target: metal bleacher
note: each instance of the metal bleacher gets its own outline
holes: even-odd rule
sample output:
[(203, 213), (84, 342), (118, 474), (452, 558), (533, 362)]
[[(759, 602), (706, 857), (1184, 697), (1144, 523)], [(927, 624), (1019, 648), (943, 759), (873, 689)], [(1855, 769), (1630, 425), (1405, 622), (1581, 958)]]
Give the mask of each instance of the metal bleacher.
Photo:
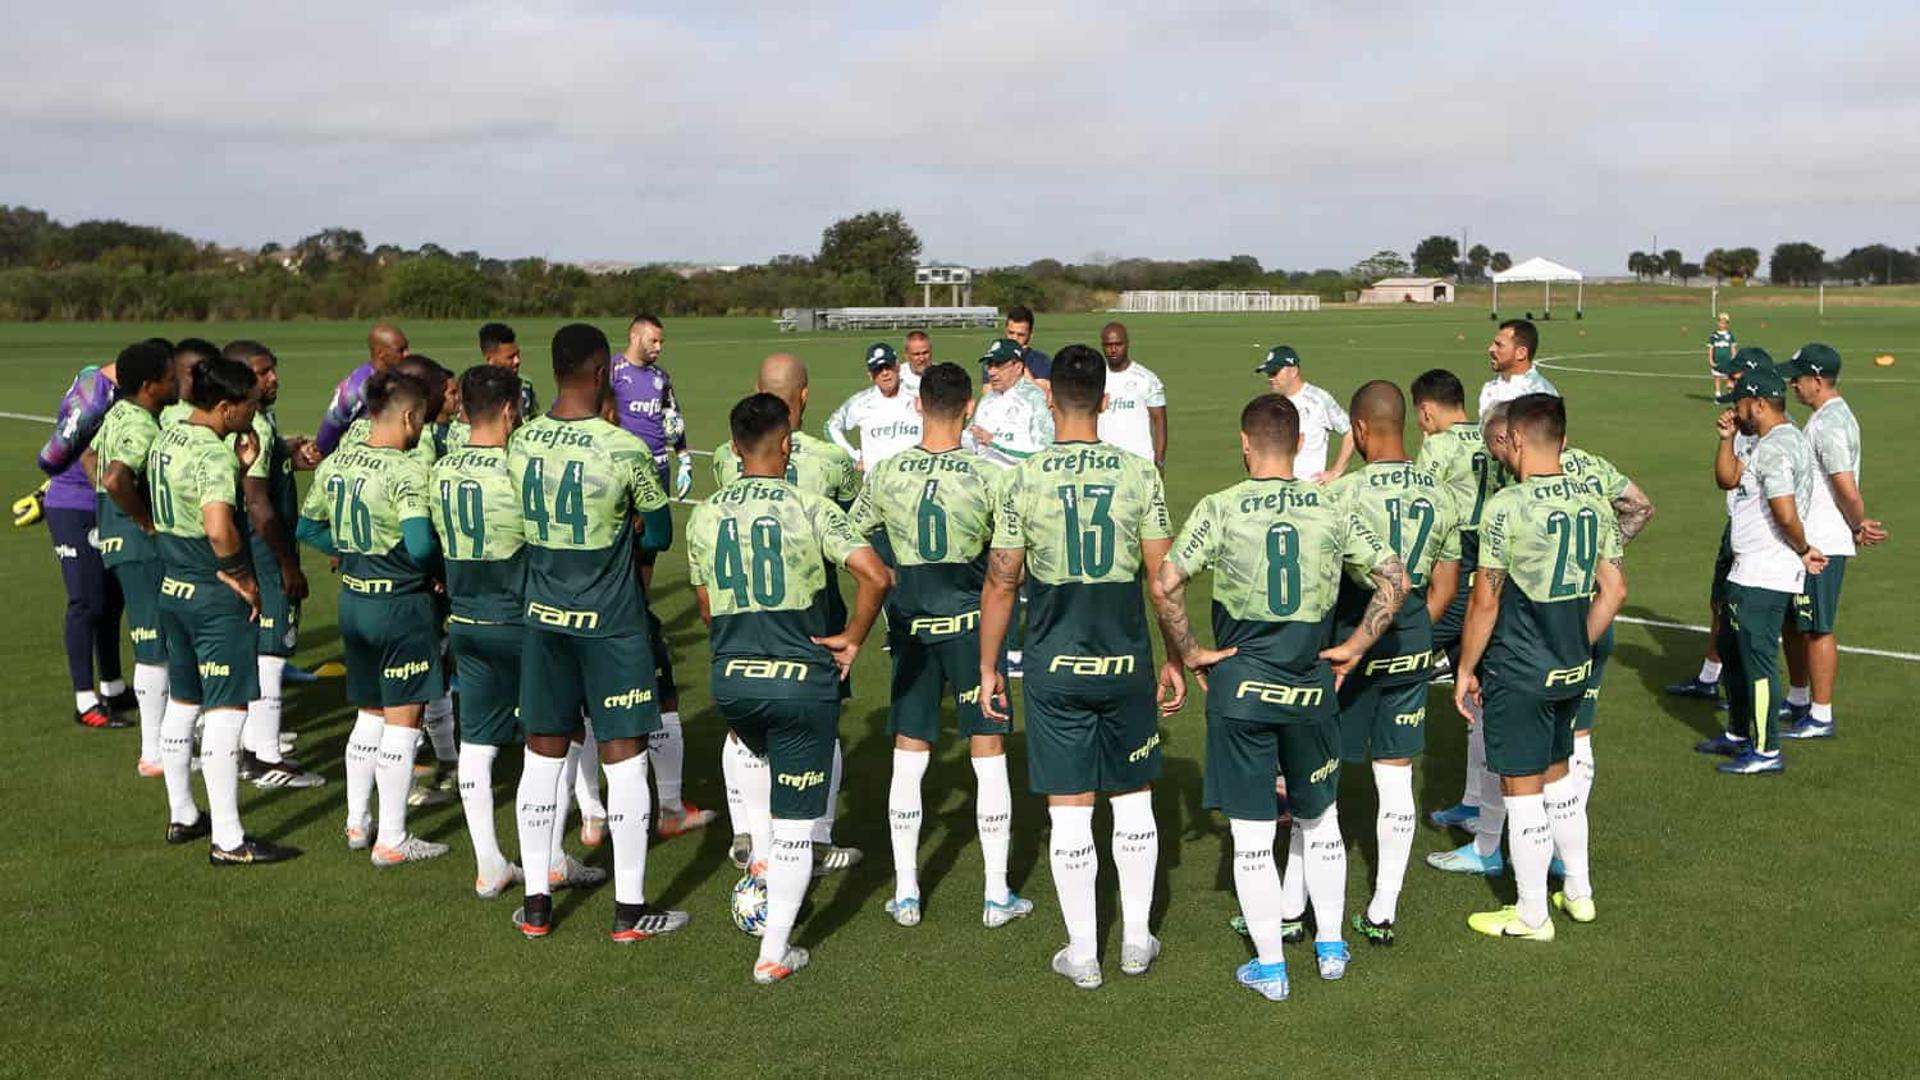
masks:
[(968, 307), (853, 307), (822, 309), (785, 309), (781, 317), (774, 320), (779, 331), (912, 329), (917, 328), (996, 328), (1002, 324), (999, 308), (987, 306)]

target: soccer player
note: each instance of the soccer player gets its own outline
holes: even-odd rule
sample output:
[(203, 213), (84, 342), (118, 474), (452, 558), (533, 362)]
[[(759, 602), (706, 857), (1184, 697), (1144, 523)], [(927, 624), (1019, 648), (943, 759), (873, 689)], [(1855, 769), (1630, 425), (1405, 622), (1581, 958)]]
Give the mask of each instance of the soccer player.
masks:
[[(799, 490), (823, 497), (843, 510), (851, 507), (860, 489), (860, 474), (851, 457), (833, 444), (804, 432), (803, 419), (809, 396), (809, 376), (804, 362), (789, 354), (772, 354), (763, 361), (756, 378), (756, 392), (775, 395), (787, 406), (789, 417), (789, 455), (784, 476)], [(864, 859), (861, 849), (833, 845), (832, 839), (844, 766), (841, 744), (835, 739), (825, 810), (816, 819), (814, 830), (816, 875), (848, 869)], [(739, 739), (730, 736), (723, 744), (723, 773), (728, 787), (730, 813), (735, 810), (735, 793), (748, 783), (755, 765)], [(848, 613), (833, 563), (822, 563), (826, 582), (822, 593), (830, 628), (845, 626)], [(717, 485), (723, 488), (744, 475), (744, 462), (730, 441), (715, 449), (711, 464)], [(743, 868), (747, 865), (749, 844), (740, 827), (745, 817), (735, 816), (732, 861)], [(850, 696), (850, 685), (841, 685), (842, 698)]]
[(1167, 438), (1165, 388), (1157, 374), (1131, 359), (1129, 334), (1123, 323), (1109, 322), (1101, 331), (1101, 345), (1108, 367), (1108, 405), (1099, 418), (1099, 438), (1150, 460), (1164, 472)]
[(933, 363), (933, 349), (930, 337), (925, 331), (915, 330), (908, 333), (905, 339), (905, 364), (900, 373), (901, 381), (907, 392), (917, 396), (921, 380), (927, 370)]
[(989, 721), (980, 710), (978, 633), (981, 589), (1000, 473), (959, 446), (972, 406), (972, 382), (961, 367), (946, 362), (928, 369), (917, 401), (925, 428), (921, 441), (871, 471), (850, 516), (856, 536), (883, 532), (890, 537), (898, 585), (889, 598), (888, 633), (893, 668), (889, 724), (894, 743), (889, 809), (896, 889), (885, 910), (902, 926), (918, 925), (923, 910), (916, 857), (923, 816), (922, 783), (938, 733), (942, 689), (952, 687), (958, 733), (967, 740), (977, 784), (976, 821), (986, 872), (982, 922), (991, 929), (1031, 913), (1033, 903), (1012, 893), (1007, 878), (1012, 803), (1005, 753), (1006, 721)]
[(1723, 383), (1730, 383), (1737, 372), (1733, 363), (1736, 353), (1736, 339), (1730, 328), (1730, 314), (1721, 311), (1716, 317), (1716, 328), (1707, 341), (1708, 366), (1716, 397), (1723, 392)]
[[(439, 576), (440, 557), (430, 522), (430, 467), (414, 452), (430, 412), (440, 404), (432, 389), (411, 375), (396, 371), (377, 373), (363, 388), (372, 431), (363, 445), (343, 446), (321, 464), (303, 506), (298, 538), (340, 561), (339, 625), (347, 669), (347, 699), (359, 710), (346, 747), (347, 813), (344, 835), (350, 851), (369, 848), (372, 865), (383, 869), (442, 856), (450, 849), (407, 832), (408, 798), (426, 705), (445, 692), (432, 581)], [(367, 806), (375, 789), (380, 797), (377, 833)]]
[(484, 900), (496, 897), (524, 879), (520, 870), (503, 855), (497, 838), (492, 787), (493, 764), (501, 749), (517, 739), (525, 571), (523, 524), (507, 464), (506, 444), (520, 423), (524, 384), (506, 367), (481, 364), (462, 375), (462, 403), (471, 433), (465, 447), (439, 460), (433, 469), (432, 517), (445, 561), (447, 590), (452, 606), (447, 622), (456, 672), (462, 692), (458, 774), (461, 800), (476, 859), (475, 893)]
[[(1412, 462), (1405, 449), (1406, 402), (1397, 385), (1373, 380), (1355, 391), (1349, 407), (1356, 449), (1366, 465), (1334, 482), (1332, 494), (1401, 560), (1410, 589), (1381, 636), (1337, 689), (1342, 760), (1353, 763), (1370, 761), (1377, 793), (1375, 890), (1365, 911), (1354, 916), (1352, 928), (1373, 945), (1392, 945), (1398, 900), (1412, 848), (1415, 814), (1412, 760), (1424, 750), (1427, 688), (1433, 655), (1432, 622), (1448, 608), (1459, 582), (1460, 516), (1452, 489), (1433, 472)], [(1361, 625), (1377, 589), (1350, 576), (1340, 578), (1334, 618), (1335, 636), (1345, 638)]]
[(1834, 634), (1845, 567), (1859, 546), (1882, 542), (1887, 534), (1880, 522), (1868, 517), (1859, 483), (1862, 452), (1860, 426), (1836, 387), (1841, 363), (1838, 353), (1825, 344), (1811, 343), (1799, 349), (1781, 370), (1796, 398), (1813, 411), (1803, 429), (1817, 470), (1812, 502), (1805, 521), (1806, 539), (1829, 557), (1826, 568), (1806, 581), (1806, 589), (1795, 603), (1795, 618), (1786, 628), (1786, 656), (1790, 675), (1788, 695), (1789, 725), (1781, 737), (1797, 739), (1830, 737), (1834, 732), (1832, 697), (1837, 670), (1838, 647)]
[[(1139, 583), (1157, 576), (1172, 534), (1160, 475), (1148, 461), (1097, 440), (1098, 415), (1105, 394), (1106, 364), (1098, 352), (1081, 344), (1064, 348), (1053, 363), (1052, 413), (1059, 441), (1038, 451), (1004, 479), (981, 601), (979, 660), (982, 713), (992, 723), (1010, 721), (1001, 657), (1023, 572), (1029, 577), (1028, 649), (1035, 662), (1024, 683), (1030, 788), (1047, 797), (1052, 830), (1051, 867), (1070, 942), (1053, 956), (1052, 969), (1081, 989), (1102, 985), (1097, 946), (1095, 883), (1099, 867), (1091, 825), (1097, 794), (1108, 794), (1113, 816), (1112, 848), (1120, 885), (1123, 938), (1120, 969), (1127, 975), (1144, 975), (1162, 948), (1148, 927), (1159, 845), (1150, 787), (1161, 771), (1153, 657)], [(1185, 693), (1176, 658), (1170, 657), (1159, 681), (1171, 695), (1161, 708), (1177, 709)]]
[[(1777, 676), (1780, 633), (1796, 597), (1805, 591), (1806, 577), (1826, 570), (1828, 557), (1807, 538), (1804, 523), (1815, 498), (1815, 463), (1805, 435), (1790, 422), (1784, 407), (1786, 384), (1777, 369), (1768, 368), (1742, 373), (1733, 389), (1716, 400), (1728, 406), (1715, 421), (1720, 440), (1713, 470), (1721, 489), (1737, 493), (1730, 504), (1733, 564), (1730, 570), (1719, 635), (1729, 706), (1728, 730), (1696, 745), (1696, 751), (1731, 757), (1717, 768), (1729, 774), (1764, 774), (1784, 771), (1784, 759), (1776, 741), (1782, 693)], [(1744, 463), (1735, 455), (1733, 443), (1739, 433), (1758, 437)]]
[(395, 326), (381, 322), (373, 327), (368, 336), (369, 359), (354, 369), (337, 386), (315, 435), (314, 444), (322, 456), (335, 450), (353, 422), (366, 414), (365, 390), (368, 380), (377, 372), (392, 370), (410, 351), (407, 336)]
[(531, 382), (519, 376), (521, 361), (521, 352), (513, 328), (501, 322), (488, 322), (479, 329), (479, 347), (485, 364), (509, 371), (516, 377), (519, 397), (519, 415), (522, 419), (536, 415), (539, 409), (537, 392)]
[[(1409, 593), (1404, 565), (1340, 496), (1296, 475), (1291, 463), (1299, 445), (1299, 412), (1283, 393), (1255, 397), (1241, 412), (1241, 445), (1249, 479), (1200, 500), (1152, 584), (1168, 650), (1197, 672), (1208, 694), (1205, 802), (1228, 816), (1234, 836), (1236, 893), (1258, 956), (1235, 971), (1238, 982), (1276, 1002), (1290, 993), (1282, 945), (1302, 928), (1286, 911), (1290, 898), (1274, 863), (1278, 803), (1273, 776), (1284, 773), (1293, 821), (1287, 871), (1301, 916), (1310, 894), (1316, 914), (1316, 963), (1322, 979), (1343, 978), (1351, 954), (1341, 937), (1347, 865), (1337, 815), (1340, 738), (1335, 688), (1394, 621)], [(1342, 572), (1364, 575), (1374, 587), (1361, 619), (1338, 647), (1328, 648)], [(1186, 584), (1207, 569), (1213, 570), (1214, 650), (1199, 647), (1186, 612)]]
[[(1300, 372), (1300, 356), (1291, 346), (1281, 345), (1272, 348), (1255, 371), (1266, 377), (1271, 391), (1287, 396), (1295, 406), (1299, 419), (1301, 444), (1293, 466), (1298, 474), (1317, 483), (1330, 483), (1344, 473), (1353, 451), (1353, 440), (1349, 417), (1331, 395), (1316, 385), (1306, 382)], [(1326, 466), (1328, 436), (1334, 433), (1342, 435), (1340, 448), (1332, 468)]]
[[(877, 341), (866, 349), (865, 364), (872, 385), (857, 392), (840, 405), (827, 419), (824, 431), (830, 440), (853, 459), (860, 472), (866, 473), (891, 456), (915, 444), (921, 436), (921, 419), (915, 403), (915, 394), (905, 389), (897, 356), (891, 346)], [(859, 431), (860, 443), (856, 447), (847, 437), (849, 431)]]
[[(187, 420), (162, 430), (153, 441), (148, 468), (157, 545), (165, 572), (160, 584), (160, 621), (168, 662), (169, 703), (163, 719), (161, 755), (171, 811), (166, 841), (177, 844), (210, 834), (209, 860), (215, 867), (279, 862), (298, 856), (299, 850), (245, 835), (239, 815), (238, 770), (247, 706), (257, 695), (256, 632), (259, 598), (239, 509), (242, 475), (259, 451), (250, 429), (256, 406), (256, 379), (247, 365), (215, 356), (198, 364), (192, 413)], [(201, 768), (209, 809), (202, 815), (192, 800), (190, 765), (193, 730), (204, 709)]]
[(1557, 849), (1565, 867), (1564, 890), (1552, 899), (1578, 923), (1595, 919), (1588, 861), (1585, 808), (1569, 768), (1574, 724), (1593, 665), (1593, 650), (1624, 602), (1626, 593), (1617, 523), (1606, 500), (1562, 471), (1566, 411), (1557, 396), (1536, 394), (1513, 401), (1506, 418), (1517, 479), (1488, 501), (1481, 524), (1481, 564), (1467, 614), (1455, 687), (1455, 706), (1465, 716), (1477, 709), (1485, 728), (1487, 766), (1499, 777), (1506, 820), (1510, 821), (1517, 904), (1470, 916), (1469, 927), (1490, 936), (1550, 941), (1555, 937), (1546, 894), (1549, 865)]
[(124, 600), (134, 660), (133, 687), (138, 703), (141, 744), (136, 773), (144, 777), (161, 776), (160, 731), (167, 702), (167, 657), (161, 638), (158, 606), (162, 569), (156, 544), (147, 476), (149, 454), (159, 431), (158, 412), (176, 397), (178, 385), (171, 351), (158, 343), (145, 341), (124, 348), (113, 364), (121, 395), (108, 411), (91, 443), (96, 460), (99, 551), (104, 565), (117, 582)]
[(1017, 344), (1027, 374), (1044, 390), (1050, 387), (1051, 360), (1047, 354), (1030, 346), (1036, 319), (1032, 310), (1024, 305), (1017, 304), (1010, 307), (1004, 321), (1003, 336)]
[(646, 600), (635, 570), (634, 544), (660, 551), (671, 545), (672, 527), (650, 446), (601, 416), (609, 390), (610, 347), (604, 334), (591, 325), (574, 322), (556, 331), (552, 346), (556, 398), (548, 414), (523, 426), (507, 448), (508, 469), (524, 522), (526, 619), (521, 655), (520, 718), (528, 740), (517, 800), (520, 853), (525, 867), (525, 902), (513, 921), (531, 939), (548, 935), (552, 918), (550, 867), (556, 802), (569, 745), (585, 717), (592, 724), (607, 779), (607, 829), (613, 848), (615, 910), (610, 940), (624, 944), (678, 931), (688, 915), (646, 903), (644, 885), (651, 799), (647, 777), (647, 738), (661, 726)]
[(1526, 319), (1513, 319), (1500, 324), (1489, 346), (1488, 353), (1493, 377), (1482, 386), (1478, 401), (1478, 415), (1484, 417), (1490, 407), (1497, 403), (1536, 393), (1559, 396), (1559, 392), (1535, 366), (1539, 337), (1538, 328)]
[[(731, 442), (742, 473), (694, 510), (688, 528), (690, 579), (712, 634), (711, 688), (715, 706), (750, 754), (767, 762), (771, 792), (749, 791), (746, 806), (754, 846), (748, 873), (765, 880), (768, 918), (751, 978), (761, 985), (782, 981), (808, 964), (808, 951), (790, 944), (792, 930), (814, 862), (815, 822), (828, 807), (841, 699), (840, 685), (880, 610), (891, 579), (879, 557), (853, 533), (838, 505), (789, 481), (790, 407), (778, 397), (761, 391), (740, 401), (729, 414)], [(844, 566), (858, 581), (855, 605), (843, 628), (831, 615), (823, 594), (830, 584), (821, 568), (828, 561)]]
[(300, 501), (294, 471), (312, 466), (308, 440), (283, 438), (273, 411), (278, 391), (277, 358), (267, 347), (253, 340), (230, 342), (221, 352), (225, 358), (247, 364), (258, 380), (258, 404), (252, 427), (259, 451), (242, 481), (250, 532), (250, 548), (261, 600), (257, 648), (259, 696), (249, 704), (240, 769), (241, 778), (262, 789), (315, 787), (326, 783), (323, 776), (283, 757), (281, 734), (285, 672), (297, 643), (300, 611), (310, 589), (300, 564), (295, 534), (299, 518)]

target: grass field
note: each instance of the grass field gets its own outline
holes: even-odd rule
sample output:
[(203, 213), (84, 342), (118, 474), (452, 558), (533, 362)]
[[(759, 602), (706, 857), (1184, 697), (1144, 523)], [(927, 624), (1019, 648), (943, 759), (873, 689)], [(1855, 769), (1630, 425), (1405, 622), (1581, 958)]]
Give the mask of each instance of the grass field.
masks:
[[(555, 936), (531, 945), (509, 929), (510, 901), (478, 903), (457, 805), (418, 815), (418, 831), (455, 845), (448, 859), (382, 874), (340, 844), (341, 754), (350, 717), (337, 680), (292, 690), (287, 701), (301, 756), (332, 779), (319, 791), (242, 794), (248, 827), (307, 848), (292, 865), (216, 875), (198, 847), (166, 848), (161, 781), (135, 779), (136, 732), (87, 733), (73, 726), (60, 646), (61, 587), (44, 529), (0, 530), (0, 594), (8, 601), (0, 765), (10, 822), (0, 840), (0, 881), (16, 921), (0, 954), (0, 1074), (523, 1074), (609, 1068), (644, 1074), (819, 1073), (1418, 1074), (1910, 1074), (1920, 1041), (1909, 990), (1915, 956), (1914, 742), (1906, 740), (1920, 664), (1844, 656), (1835, 741), (1790, 747), (1785, 778), (1724, 778), (1690, 748), (1716, 714), (1658, 691), (1698, 667), (1702, 636), (1622, 625), (1599, 722), (1593, 828), (1599, 923), (1561, 926), (1556, 944), (1499, 943), (1468, 932), (1463, 919), (1512, 887), (1428, 870), (1421, 857), (1459, 840), (1421, 822), (1393, 950), (1357, 949), (1347, 981), (1323, 985), (1297, 947), (1294, 1000), (1273, 1006), (1231, 985), (1247, 947), (1225, 925), (1235, 911), (1225, 822), (1200, 807), (1202, 712), (1197, 699), (1167, 723), (1158, 926), (1167, 952), (1147, 979), (1120, 978), (1110, 858), (1101, 885), (1107, 988), (1086, 995), (1049, 973), (1047, 959), (1064, 938), (1045, 863), (1043, 803), (1024, 794), (1017, 735), (1014, 880), (1039, 906), (1034, 919), (991, 933), (980, 928), (970, 772), (958, 747), (943, 746), (928, 777), (923, 859), (927, 922), (910, 932), (887, 920), (885, 654), (868, 650), (842, 723), (848, 767), (838, 840), (866, 848), (866, 864), (814, 888), (797, 933), (817, 965), (789, 984), (762, 990), (746, 979), (754, 948), (723, 916), (733, 871), (721, 829), (652, 848), (650, 896), (694, 912), (685, 934), (621, 950), (605, 941), (611, 890), (562, 896)], [(1632, 616), (1704, 622), (1707, 579), (1724, 510), (1709, 473), (1714, 441), (1700, 346), (1710, 327), (1699, 305), (1608, 306), (1541, 324), (1551, 376), (1568, 398), (1574, 444), (1609, 457), (1654, 497), (1659, 514), (1627, 558)], [(1451, 366), (1474, 390), (1485, 376), (1485, 310), (1350, 309), (1281, 317), (1169, 316), (1131, 319), (1136, 358), (1163, 374), (1172, 404), (1168, 489), (1176, 516), (1241, 474), (1233, 418), (1262, 382), (1250, 370), (1267, 344), (1298, 346), (1309, 377), (1343, 400), (1362, 380)], [(1727, 293), (1740, 339), (1784, 357), (1805, 340), (1828, 340), (1849, 362), (1842, 385), (1867, 434), (1867, 504), (1894, 536), (1850, 570), (1843, 643), (1920, 653), (1909, 597), (1920, 581), (1904, 553), (1920, 533), (1920, 480), (1894, 466), (1920, 396), (1920, 308), (1742, 307)], [(147, 333), (261, 337), (282, 356), (282, 428), (311, 432), (333, 383), (362, 356), (363, 325), (301, 322), (270, 326), (37, 325), (0, 327), (0, 408), (47, 416), (76, 369)], [(813, 365), (812, 427), (864, 380), (860, 336), (778, 336), (763, 318), (671, 322), (666, 350), (697, 445), (711, 448), (762, 354), (795, 348)], [(657, 591), (687, 695), (690, 800), (720, 809), (719, 724), (705, 695), (705, 642), (678, 549), (663, 558)], [(1416, 787), (1423, 811), (1452, 802), (1460, 790), (1463, 733), (1437, 691)], [(1372, 876), (1373, 793), (1366, 769), (1346, 774), (1341, 809), (1351, 851), (1349, 908), (1364, 902)], [(28, 491), (45, 425), (0, 419), (0, 493)], [(315, 590), (298, 659), (309, 667), (338, 655), (331, 579), (309, 558)], [(468, 324), (407, 324), (415, 348), (460, 368), (476, 356)], [(1095, 339), (1101, 316), (1043, 318), (1038, 345)], [(936, 356), (969, 362), (988, 334), (936, 334)], [(499, 769), (501, 834), (512, 851), (512, 754)], [(552, 322), (519, 325), (536, 380)], [(1890, 370), (1866, 362), (1884, 350), (1905, 358)]]

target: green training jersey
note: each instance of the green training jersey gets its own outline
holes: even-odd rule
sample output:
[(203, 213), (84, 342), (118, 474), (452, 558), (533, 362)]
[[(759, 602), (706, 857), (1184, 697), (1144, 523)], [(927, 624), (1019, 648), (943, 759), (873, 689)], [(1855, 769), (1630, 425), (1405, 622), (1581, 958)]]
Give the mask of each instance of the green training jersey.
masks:
[(1586, 482), (1564, 473), (1516, 481), (1489, 501), (1481, 532), (1480, 570), (1505, 572), (1506, 582), (1499, 594), (1499, 611), (1485, 659), (1488, 678), (1504, 680), (1519, 689), (1554, 700), (1581, 696), (1592, 668), (1592, 648), (1585, 623), (1596, 589), (1597, 570), (1602, 561), (1620, 557), (1621, 548), (1617, 523), (1609, 503)]
[(185, 422), (162, 428), (149, 451), (148, 480), (151, 489), (158, 550), (168, 575), (206, 582), (215, 579), (218, 564), (204, 527), (203, 506), (222, 502), (235, 509), (236, 526), (244, 536), (247, 532), (246, 515), (241, 511), (241, 466), (229, 444), (204, 425)]
[(341, 582), (347, 591), (371, 598), (420, 593), (430, 588), (427, 567), (416, 562), (405, 548), (403, 521), (429, 518), (429, 471), (415, 454), (395, 449), (360, 445), (337, 450), (320, 465), (302, 508), (302, 516), (330, 526), (334, 547), (340, 558)]
[(151, 506), (150, 488), (147, 479), (149, 455), (161, 429), (155, 415), (128, 398), (115, 402), (102, 421), (91, 444), (96, 456), (97, 526), (102, 560), (107, 567), (159, 558), (154, 540), (108, 496), (104, 482), (110, 466), (117, 462), (130, 471), (140, 498)]
[(907, 628), (924, 620), (950, 621), (977, 613), (998, 490), (1005, 473), (968, 451), (956, 449), (934, 453), (914, 445), (887, 458), (872, 468), (849, 516), (856, 535), (867, 536), (885, 529), (894, 558), (897, 584), (889, 597), (890, 617), (908, 620)]
[[(269, 501), (282, 524), (288, 542), (292, 544), (300, 510), (300, 501), (291, 453), (285, 439), (280, 435), (275, 416), (268, 409), (262, 408), (256, 411), (253, 430), (259, 449), (256, 459), (245, 475), (248, 479), (261, 480), (267, 482)], [(252, 539), (252, 553), (256, 566), (277, 562), (277, 557), (261, 535), (255, 533)]]
[[(791, 452), (786, 477), (788, 481), (804, 491), (824, 497), (844, 508), (850, 506), (859, 493), (861, 482), (859, 471), (851, 456), (834, 444), (799, 430), (791, 432)], [(712, 454), (712, 471), (717, 486), (724, 487), (742, 477), (742, 466), (730, 443), (722, 443)]]
[[(1426, 605), (1427, 589), (1435, 563), (1458, 562), (1461, 556), (1459, 517), (1450, 493), (1433, 473), (1410, 462), (1373, 462), (1333, 483), (1333, 492), (1404, 564), (1411, 591), (1391, 623), (1369, 650), (1360, 675), (1397, 682), (1425, 680), (1432, 650), (1432, 628)], [(1367, 571), (1350, 566), (1341, 580), (1333, 630), (1335, 639), (1343, 639), (1360, 625), (1376, 590)]]
[(458, 419), (439, 425), (435, 429), (436, 448), (441, 458), (458, 452), (467, 446), (471, 438), (471, 426), (464, 421)]
[(1029, 686), (1092, 686), (1085, 677), (1123, 678), (1151, 686), (1151, 650), (1141, 589), (1142, 542), (1169, 539), (1172, 531), (1160, 475), (1151, 462), (1106, 442), (1054, 442), (1007, 472), (995, 520), (992, 548), (1024, 550), (1029, 600), (1025, 669)]
[(1628, 478), (1604, 458), (1569, 446), (1561, 453), (1560, 464), (1563, 473), (1587, 486), (1590, 491), (1611, 505), (1613, 501), (1624, 496), (1630, 484)]
[(508, 468), (522, 516), (527, 552), (526, 615), (544, 628), (576, 636), (609, 637), (646, 633), (648, 614), (635, 567), (636, 517), (667, 506), (656, 475), (651, 451), (638, 437), (598, 417), (562, 419), (548, 415), (524, 425), (507, 448)]
[(1211, 706), (1230, 716), (1270, 718), (1272, 704), (1315, 704), (1312, 693), (1330, 694), (1330, 668), (1317, 654), (1329, 644), (1343, 569), (1364, 576), (1392, 555), (1389, 549), (1339, 494), (1305, 479), (1250, 479), (1202, 498), (1189, 516), (1168, 557), (1190, 578), (1212, 569), (1212, 623), (1216, 648), (1237, 648), (1238, 653), (1216, 666)]
[(827, 562), (844, 566), (854, 552), (866, 546), (853, 532), (844, 513), (830, 501), (782, 479), (746, 477), (730, 483), (693, 510), (687, 531), (690, 582), (706, 590), (712, 622), (712, 696), (737, 699), (769, 698), (838, 701), (840, 677), (829, 652), (811, 639), (838, 631), (828, 604)]
[(180, 400), (163, 407), (158, 417), (159, 425), (163, 428), (170, 427), (183, 421), (190, 417), (193, 411), (193, 406), (185, 400)]
[[(342, 436), (334, 452), (368, 444), (372, 429), (372, 418), (363, 416), (353, 422)], [(430, 469), (438, 457), (438, 446), (434, 431), (425, 428), (414, 448), (408, 453)]]
[(1490, 452), (1486, 449), (1481, 428), (1471, 421), (1459, 421), (1444, 430), (1424, 437), (1415, 464), (1431, 471), (1450, 492), (1460, 517), (1460, 528), (1467, 532), (1477, 532), (1486, 501), (1501, 485), (1504, 478)]
[(432, 473), (432, 519), (440, 542), (453, 619), (473, 623), (516, 624), (522, 621), (525, 599), (524, 533), (520, 505), (515, 496), (505, 448), (468, 446), (437, 461)]
[(1710, 359), (1716, 370), (1724, 374), (1730, 372), (1736, 351), (1736, 336), (1729, 330), (1715, 330), (1709, 337)]

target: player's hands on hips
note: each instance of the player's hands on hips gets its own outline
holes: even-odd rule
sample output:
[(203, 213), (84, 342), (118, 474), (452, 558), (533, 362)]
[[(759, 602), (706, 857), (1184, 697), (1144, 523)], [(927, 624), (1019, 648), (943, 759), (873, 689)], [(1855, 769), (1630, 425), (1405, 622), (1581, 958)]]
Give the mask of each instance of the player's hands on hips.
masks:
[(1480, 681), (1476, 673), (1463, 671), (1456, 674), (1454, 701), (1457, 710), (1471, 722), (1481, 714), (1482, 700)]
[(1187, 692), (1185, 670), (1181, 664), (1172, 660), (1167, 660), (1162, 664), (1159, 679), (1159, 695), (1158, 704), (1161, 715), (1167, 716), (1179, 711), (1185, 703)]
[(813, 642), (827, 649), (832, 656), (840, 677), (844, 679), (848, 677), (861, 645), (843, 632), (835, 635), (811, 638)]
[(1737, 432), (1736, 413), (1734, 409), (1729, 408), (1722, 411), (1716, 418), (1716, 429), (1720, 438), (1724, 440), (1732, 439)]
[(1225, 649), (1213, 649), (1197, 648), (1185, 655), (1182, 660), (1186, 668), (1194, 672), (1202, 690), (1209, 690), (1208, 676), (1213, 666), (1221, 661), (1237, 654), (1237, 646)]
[(217, 577), (241, 598), (249, 607), (249, 621), (257, 622), (260, 614), (260, 598), (258, 585), (250, 570), (237, 573), (219, 570)]
[(1809, 546), (1800, 558), (1808, 574), (1817, 575), (1825, 569), (1829, 561), (1827, 556), (1816, 548)]
[(1009, 721), (1011, 712), (1004, 677), (997, 665), (985, 665), (980, 670), (980, 707), (984, 718), (996, 721)]
[(685, 499), (690, 494), (693, 483), (693, 460), (690, 454), (683, 452), (678, 456), (678, 465), (674, 485), (675, 499)]
[(1862, 521), (1854, 531), (1854, 537), (1857, 543), (1869, 546), (1884, 542), (1887, 537), (1887, 533), (1882, 523), (1876, 520), (1868, 519)]

